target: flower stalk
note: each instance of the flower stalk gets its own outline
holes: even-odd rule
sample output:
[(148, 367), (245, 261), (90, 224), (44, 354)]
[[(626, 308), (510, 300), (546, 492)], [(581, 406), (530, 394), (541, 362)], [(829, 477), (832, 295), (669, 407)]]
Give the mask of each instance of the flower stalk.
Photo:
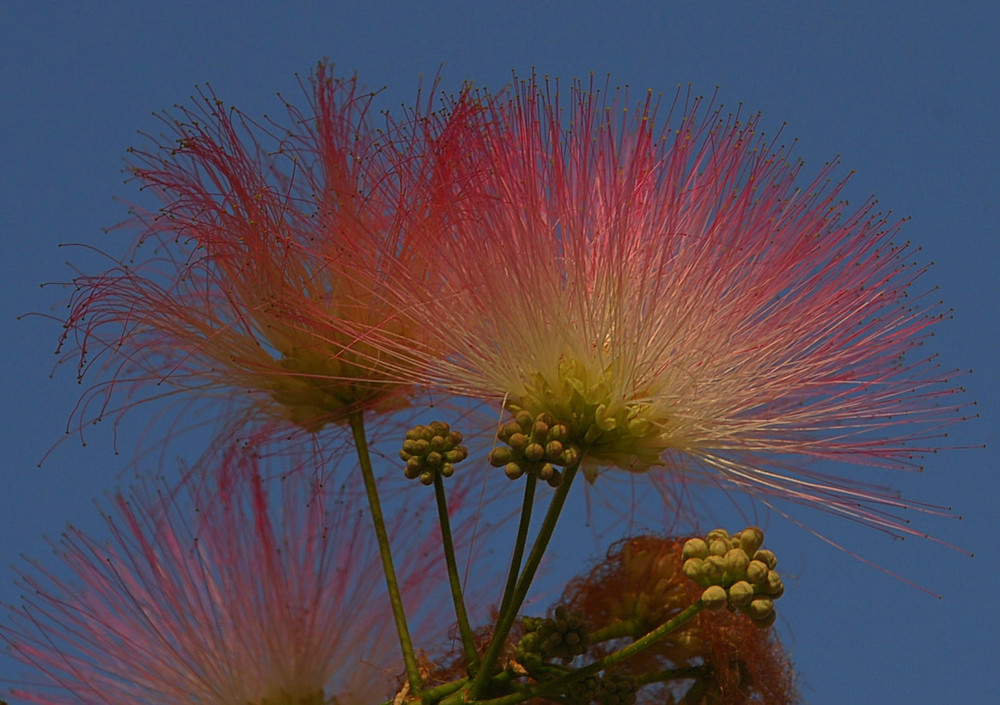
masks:
[(422, 689), (422, 681), (404, 610), (400, 589), (393, 564), (390, 545), (368, 449), (362, 411), (354, 411), (349, 414), (348, 419), (352, 432), (361, 469), (380, 554), (394, 619), (406, 668), (408, 682), (412, 693), (420, 693)]

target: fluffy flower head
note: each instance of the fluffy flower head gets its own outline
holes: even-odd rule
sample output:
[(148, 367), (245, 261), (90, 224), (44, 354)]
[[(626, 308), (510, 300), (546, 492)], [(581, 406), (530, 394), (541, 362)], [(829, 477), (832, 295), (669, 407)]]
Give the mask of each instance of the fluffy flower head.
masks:
[[(67, 581), (42, 568), (25, 575), (26, 604), (13, 611), (12, 626), (0, 630), (15, 655), (45, 673), (47, 682), (14, 691), (16, 697), (39, 703), (279, 705), (368, 702), (392, 696), (402, 666), (369, 517), (361, 509), (360, 498), (327, 489), (302, 468), (283, 477), (263, 477), (254, 462), (234, 454), (210, 482), (204, 474), (192, 475), (183, 493), (141, 492), (131, 502), (120, 498), (107, 520), (114, 540), (107, 546), (74, 530), (65, 535), (59, 552), (75, 579)], [(407, 596), (423, 602), (430, 592), (428, 554), (436, 537), (415, 530), (415, 516), (403, 513), (389, 527), (408, 559), (397, 565)], [(411, 615), (424, 615), (417, 625), (420, 638), (441, 638), (447, 629), (436, 613), (410, 601)]]
[(941, 313), (910, 291), (924, 268), (911, 264), (909, 246), (893, 242), (898, 226), (867, 203), (852, 213), (837, 196), (844, 183), (831, 183), (831, 164), (804, 188), (797, 186), (801, 164), (759, 132), (757, 116), (729, 115), (679, 94), (662, 126), (652, 94), (633, 111), (628, 96), (573, 87), (567, 105), (532, 78), (480, 113), (462, 164), (478, 191), (476, 216), (457, 221), (433, 244), (445, 262), (436, 296), (411, 314), (448, 332), (452, 350), (443, 362), (429, 352), (422, 381), (465, 395), (505, 400), (509, 410), (547, 416), (569, 429), (569, 441), (583, 449), (585, 473), (593, 480), (600, 465), (643, 471), (660, 464), (754, 491), (812, 503), (880, 524), (878, 512), (857, 508), (859, 501), (894, 501), (809, 472), (805, 465), (817, 458), (897, 466), (908, 465), (927, 429), (958, 418), (954, 408), (938, 408), (938, 398), (951, 393), (943, 374), (913, 351)]
[[(437, 163), (447, 157), (448, 136), (438, 134), (432, 151), (423, 128), (427, 118), (414, 110), (407, 121), (377, 129), (369, 112), (373, 94), (362, 92), (355, 79), (336, 81), (322, 63), (311, 77), (309, 110), (288, 106), (290, 125), (256, 124), (209, 93), (200, 95), (201, 107), (161, 117), (173, 134), (159, 139), (149, 151), (132, 150), (131, 171), (137, 182), (163, 199), (159, 215), (137, 214), (142, 231), (130, 256), (103, 275), (78, 277), (65, 339), (79, 352), (81, 376), (91, 367), (112, 369), (111, 388), (125, 387), (130, 397), (137, 387), (166, 381), (171, 389), (250, 393), (255, 411), (283, 418), (313, 431), (357, 408), (387, 409), (406, 404), (405, 393), (387, 371), (407, 362), (371, 348), (365, 340), (373, 328), (394, 338), (430, 341), (389, 312), (381, 299), (398, 269), (419, 280), (428, 265), (421, 251), (407, 244), (417, 231), (433, 227), (435, 204), (450, 202)], [(89, 396), (104, 410), (108, 398), (100, 386)]]

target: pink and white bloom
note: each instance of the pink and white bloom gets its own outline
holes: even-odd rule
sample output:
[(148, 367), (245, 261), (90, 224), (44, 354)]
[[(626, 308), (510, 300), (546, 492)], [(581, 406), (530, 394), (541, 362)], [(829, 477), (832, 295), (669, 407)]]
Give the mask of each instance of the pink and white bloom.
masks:
[[(192, 473), (180, 492), (140, 490), (129, 501), (119, 496), (106, 519), (113, 539), (107, 544), (71, 529), (56, 548), (65, 565), (58, 569), (37, 568), (23, 575), (24, 604), (14, 610), (11, 625), (0, 629), (14, 656), (36, 667), (45, 676), (14, 689), (14, 697), (41, 704), (74, 703), (185, 705), (315, 705), (377, 702), (392, 697), (403, 667), (375, 541), (361, 498), (350, 492), (325, 486), (304, 470), (265, 477), (255, 462), (243, 455), (231, 454), (216, 473)], [(419, 530), (420, 512), (398, 513), (388, 526), (397, 551), (397, 567), (417, 643), (445, 639), (450, 621), (442, 610), (448, 605), (437, 533)]]
[[(320, 64), (310, 79), (307, 110), (288, 104), (288, 126), (256, 123), (208, 93), (199, 94), (201, 106), (161, 116), (170, 133), (154, 139), (151, 149), (130, 151), (130, 171), (143, 190), (156, 194), (164, 204), (157, 215), (140, 211), (132, 222), (141, 230), (130, 252), (104, 274), (78, 276), (63, 340), (67, 358), (78, 358), (81, 379), (106, 373), (110, 378), (93, 387), (78, 411), (81, 422), (103, 416), (117, 391), (129, 406), (142, 397), (192, 391), (248, 399), (251, 415), (284, 419), (313, 432), (355, 410), (385, 410), (407, 405), (406, 392), (386, 370), (407, 366), (406, 356), (390, 358), (365, 342), (371, 330), (435, 346), (423, 330), (411, 329), (384, 302), (384, 290), (395, 287), (395, 271), (405, 269), (408, 280), (422, 280), (431, 265), (426, 251), (409, 245), (418, 232), (437, 229), (437, 211), (455, 203), (448, 171), (450, 135), (463, 122), (430, 121), (418, 106), (399, 124), (388, 119), (380, 130), (372, 114), (372, 93), (364, 92), (355, 79), (333, 79), (328, 65)], [(435, 135), (425, 132), (429, 124), (444, 125)]]
[(440, 254), (439, 285), (420, 307), (401, 301), (416, 327), (435, 326), (448, 334), (451, 349), (445, 358), (427, 349), (420, 382), (452, 393), (507, 402), (508, 409), (550, 414), (583, 452), (585, 472), (592, 481), (600, 466), (654, 472), (660, 479), (692, 474), (765, 497), (777, 495), (895, 530), (906, 530), (882, 511), (903, 505), (893, 494), (820, 474), (808, 466), (817, 459), (893, 467), (912, 467), (914, 455), (932, 448), (939, 427), (960, 418), (956, 408), (939, 405), (957, 389), (918, 347), (943, 312), (921, 284), (926, 267), (912, 263), (913, 247), (895, 240), (899, 225), (868, 202), (853, 212), (837, 197), (845, 182), (831, 183), (833, 163), (800, 187), (801, 163), (758, 131), (758, 116), (729, 115), (680, 94), (662, 123), (652, 94), (634, 107), (625, 96), (573, 86), (567, 101), (530, 79), (476, 114), (460, 166), (479, 191), (474, 217), (459, 218), (442, 233), (431, 233), (424, 247)]

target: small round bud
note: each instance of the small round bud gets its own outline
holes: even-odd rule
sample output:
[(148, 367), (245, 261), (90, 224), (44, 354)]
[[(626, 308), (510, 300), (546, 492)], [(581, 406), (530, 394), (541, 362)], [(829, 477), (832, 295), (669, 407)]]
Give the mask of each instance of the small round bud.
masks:
[(711, 585), (704, 590), (701, 599), (704, 603), (706, 608), (713, 610), (718, 609), (726, 605), (728, 597), (725, 589), (717, 585)]
[(444, 463), (444, 457), (440, 452), (432, 451), (426, 455), (425, 462), (430, 468), (438, 468)]
[(705, 579), (702, 559), (697, 557), (693, 557), (688, 559), (684, 562), (682, 570), (685, 576), (703, 586), (707, 585), (707, 581), (703, 582)]
[(502, 425), (498, 433), (498, 437), (502, 442), (507, 443), (514, 434), (521, 432), (521, 427), (515, 422), (512, 421)]
[(731, 544), (728, 539), (715, 538), (709, 541), (709, 555), (724, 556), (731, 550)]
[(706, 535), (706, 540), (710, 545), (713, 540), (718, 539), (729, 540), (731, 535), (724, 529), (718, 528), (712, 530)]
[(529, 442), (527, 436), (521, 433), (515, 433), (509, 438), (507, 442), (511, 449), (516, 453), (523, 453)]
[(545, 456), (549, 461), (557, 462), (560, 460), (564, 450), (563, 444), (558, 441), (549, 441), (545, 446)]
[(445, 463), (440, 469), (440, 474), (446, 478), (450, 477), (454, 474), (455, 466), (451, 463)]
[(450, 428), (447, 423), (440, 421), (433, 421), (428, 427), (431, 436), (444, 436), (449, 432)]
[(524, 450), (524, 455), (526, 459), (532, 462), (538, 462), (544, 459), (545, 455), (545, 449), (541, 444), (533, 442), (527, 445)]
[(513, 453), (509, 448), (503, 447), (496, 447), (490, 451), (488, 459), (489, 464), (494, 467), (502, 467), (513, 461)]
[(523, 475), (525, 471), (519, 463), (511, 462), (504, 467), (504, 471), (507, 477), (512, 480), (516, 480)]
[(561, 463), (564, 467), (573, 467), (579, 463), (581, 456), (580, 450), (572, 446), (565, 449), (562, 454)]
[(555, 468), (550, 463), (546, 463), (538, 470), (538, 475), (539, 479), (546, 481), (550, 480), (555, 473)]
[(762, 585), (766, 583), (768, 577), (769, 571), (765, 563), (758, 560), (749, 561), (746, 571), (747, 580), (754, 585)]
[(755, 526), (745, 528), (740, 534), (740, 547), (745, 551), (748, 556), (754, 556), (763, 543), (764, 535), (763, 531)]
[(714, 555), (710, 555), (704, 560), (703, 567), (703, 573), (705, 577), (709, 582), (714, 583), (720, 582), (725, 573), (725, 563), (722, 557)]
[(531, 429), (531, 433), (530, 435), (533, 442), (544, 442), (547, 438), (549, 431), (549, 425), (540, 420), (536, 420)]
[(763, 591), (774, 600), (782, 596), (784, 592), (784, 586), (779, 574), (777, 572), (771, 571), (768, 575), (767, 581)]
[(754, 596), (754, 589), (752, 585), (745, 581), (738, 581), (731, 586), (728, 591), (729, 601), (732, 606), (737, 608), (742, 607), (750, 603)]
[(421, 483), (426, 486), (433, 484), (434, 480), (434, 472), (431, 470), (426, 470), (420, 474), (419, 478)]
[(417, 439), (409, 439), (404, 441), (401, 452), (409, 455), (413, 455), (417, 454)]
[(527, 432), (531, 427), (534, 420), (530, 412), (521, 409), (515, 416), (515, 422), (522, 431)]
[(423, 463), (421, 459), (416, 457), (411, 457), (407, 462), (404, 474), (408, 479), (413, 479), (419, 476), (423, 469)]
[(682, 555), (684, 559), (695, 557), (700, 558), (707, 558), (709, 550), (707, 544), (702, 538), (690, 538), (684, 545)]
[(774, 604), (771, 599), (758, 597), (749, 603), (746, 608), (746, 612), (751, 619), (756, 620), (764, 619), (770, 614), (774, 612)]
[(757, 551), (754, 555), (754, 560), (758, 560), (764, 563), (770, 570), (774, 570), (777, 564), (777, 559), (774, 553), (765, 549)]
[(745, 552), (741, 549), (734, 548), (727, 552), (724, 557), (727, 573), (731, 578), (740, 579), (745, 577), (750, 560)]
[(550, 427), (548, 435), (548, 441), (558, 441), (564, 444), (569, 438), (569, 428), (563, 424), (557, 424)]
[(437, 435), (430, 438), (430, 447), (433, 452), (441, 452), (446, 450), (447, 444), (446, 440), (443, 436)]

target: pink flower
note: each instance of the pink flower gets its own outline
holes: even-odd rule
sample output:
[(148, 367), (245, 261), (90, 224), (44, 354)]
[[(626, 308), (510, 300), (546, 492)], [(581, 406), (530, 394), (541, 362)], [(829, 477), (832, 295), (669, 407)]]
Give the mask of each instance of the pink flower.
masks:
[(80, 375), (109, 371), (112, 380), (93, 387), (79, 409), (80, 422), (105, 414), (113, 391), (124, 392), (127, 407), (146, 390), (162, 396), (178, 390), (231, 395), (235, 390), (249, 395), (251, 413), (290, 421), (313, 432), (357, 409), (390, 409), (405, 406), (407, 389), (395, 383), (395, 368), (409, 365), (405, 354), (389, 357), (365, 341), (372, 329), (434, 349), (435, 342), (421, 330), (410, 329), (383, 300), (397, 270), (405, 269), (409, 281), (422, 280), (430, 265), (429, 253), (408, 244), (418, 232), (437, 229), (436, 212), (455, 203), (448, 174), (450, 129), (463, 122), (437, 121), (444, 128), (433, 136), (426, 133), (429, 117), (416, 108), (405, 121), (377, 129), (369, 112), (374, 94), (362, 92), (355, 79), (336, 80), (321, 63), (311, 78), (310, 106), (306, 113), (288, 104), (290, 126), (254, 123), (210, 94), (201, 93), (201, 109), (181, 109), (177, 117), (161, 116), (171, 133), (147, 151), (132, 150), (131, 172), (142, 188), (158, 195), (164, 204), (158, 216), (140, 213), (134, 221), (143, 229), (129, 255), (104, 274), (78, 277), (63, 342), (71, 346), (67, 357), (79, 356)]
[[(192, 473), (181, 492), (140, 491), (130, 501), (119, 497), (107, 519), (114, 540), (108, 545), (71, 529), (57, 550), (65, 564), (59, 571), (39, 568), (24, 576), (25, 604), (13, 612), (13, 625), (0, 630), (15, 656), (41, 670), (46, 679), (18, 689), (13, 694), (30, 702), (47, 703), (286, 705), (373, 702), (393, 696), (402, 663), (375, 542), (362, 498), (342, 488), (325, 487), (305, 470), (265, 478), (252, 460), (232, 453), (209, 482), (210, 473)], [(443, 639), (447, 632), (447, 594), (439, 558), (439, 536), (419, 529), (419, 512), (399, 511), (390, 523), (399, 573), (417, 639)]]
[(451, 222), (445, 236), (429, 231), (425, 248), (439, 253), (441, 283), (419, 308), (402, 301), (416, 328), (434, 325), (447, 332), (452, 349), (444, 360), (428, 349), (420, 382), (458, 394), (505, 401), (509, 410), (527, 412), (525, 424), (544, 412), (568, 428), (568, 440), (584, 454), (584, 470), (592, 481), (601, 465), (655, 473), (662, 479), (691, 474), (757, 494), (800, 501), (895, 530), (907, 530), (882, 511), (904, 506), (892, 493), (821, 474), (807, 466), (815, 459), (908, 468), (915, 454), (932, 448), (940, 426), (959, 419), (957, 408), (938, 406), (953, 391), (945, 374), (917, 349), (933, 324), (945, 315), (919, 281), (926, 268), (912, 263), (912, 247), (894, 241), (900, 224), (875, 211), (874, 200), (851, 212), (837, 197), (845, 182), (830, 184), (834, 164), (827, 164), (812, 182), (798, 187), (801, 163), (758, 131), (758, 116), (729, 115), (680, 95), (659, 127), (656, 102), (651, 93), (633, 109), (626, 96), (573, 87), (566, 102), (531, 78), (475, 116), (459, 168), (479, 190), (476, 216)]

